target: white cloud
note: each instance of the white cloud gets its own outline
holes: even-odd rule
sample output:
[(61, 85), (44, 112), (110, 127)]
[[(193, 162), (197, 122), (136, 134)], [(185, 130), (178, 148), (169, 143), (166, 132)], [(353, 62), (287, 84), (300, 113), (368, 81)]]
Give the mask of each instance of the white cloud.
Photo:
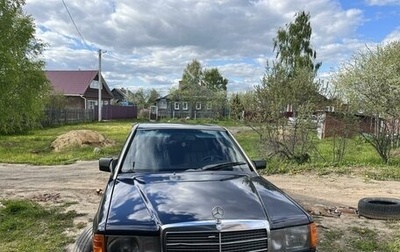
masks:
[(400, 41), (400, 27), (397, 28), (397, 29), (393, 31), (389, 34), (386, 37), (383, 41), (384, 44), (389, 43), (395, 41)]
[(272, 41), (278, 29), (293, 21), (295, 13), (302, 10), (310, 12), (313, 31), (313, 44), (324, 65), (333, 65), (343, 58), (358, 46), (364, 44), (357, 36), (356, 31), (366, 21), (362, 11), (358, 9), (343, 9), (338, 0), (165, 0), (142, 1), (120, 0), (116, 1), (98, 0), (69, 0), (65, 2), (76, 25), (91, 50), (83, 43), (62, 2), (58, 0), (27, 0), (25, 11), (33, 16), (38, 26), (37, 36), (50, 45), (45, 52), (48, 69), (73, 69), (84, 68), (93, 69), (97, 67), (97, 48), (108, 51), (103, 55), (102, 68), (106, 79), (111, 88), (116, 86), (151, 88), (156, 87), (161, 90), (167, 90), (180, 78), (185, 67), (193, 59), (198, 59), (204, 67), (218, 67), (223, 76), (229, 79), (228, 89), (233, 91), (246, 90), (259, 83), (265, 68), (266, 60), (274, 58)]
[(369, 5), (374, 6), (378, 6), (395, 5), (400, 5), (400, 0), (366, 0), (366, 3)]

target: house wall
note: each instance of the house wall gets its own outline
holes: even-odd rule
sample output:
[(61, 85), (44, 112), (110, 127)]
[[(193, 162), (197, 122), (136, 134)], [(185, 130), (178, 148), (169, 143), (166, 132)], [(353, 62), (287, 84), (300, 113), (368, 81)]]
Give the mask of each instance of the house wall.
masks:
[(66, 108), (71, 109), (85, 109), (85, 100), (80, 97), (73, 96), (70, 96), (66, 97), (67, 102), (66, 104)]
[(172, 113), (171, 106), (171, 101), (168, 100), (164, 98), (165, 99), (160, 99), (156, 101), (156, 105), (158, 109), (158, 118), (171, 118)]
[[(75, 96), (67, 96), (66, 99), (67, 100), (65, 109), (94, 109), (94, 107), (98, 105), (98, 100), (93, 98), (91, 99), (89, 98), (85, 99), (81, 97)], [(109, 105), (111, 104), (111, 100), (109, 99), (102, 99), (103, 105)], [(85, 107), (85, 102), (87, 103)], [(92, 105), (89, 104), (92, 103)]]
[[(98, 99), (99, 95), (98, 96), (99, 92), (98, 89), (96, 89), (88, 88), (84, 94), (84, 97), (89, 98), (91, 98)], [(106, 90), (106, 89), (103, 88), (101, 94), (102, 100), (109, 100), (113, 98)]]
[[(155, 104), (158, 108), (158, 117), (161, 118), (193, 118), (191, 119), (198, 118), (215, 118), (223, 115), (223, 110), (219, 108), (211, 107), (211, 109), (207, 108), (207, 104), (202, 102), (201, 108), (197, 109), (195, 104), (193, 105), (188, 102), (187, 110), (183, 108), (183, 102), (173, 101), (168, 100), (166, 103), (160, 100)], [(179, 102), (179, 109), (175, 109), (175, 102)]]

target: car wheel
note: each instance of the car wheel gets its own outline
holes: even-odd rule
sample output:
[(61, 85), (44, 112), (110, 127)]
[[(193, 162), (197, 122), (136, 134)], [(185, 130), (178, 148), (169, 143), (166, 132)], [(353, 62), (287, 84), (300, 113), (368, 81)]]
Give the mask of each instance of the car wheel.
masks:
[(92, 226), (85, 228), (81, 234), (80, 234), (75, 242), (73, 247), (72, 252), (92, 252), (92, 235), (93, 237), (92, 230)]
[(362, 216), (373, 219), (400, 219), (400, 199), (391, 198), (373, 197), (366, 197), (368, 198), (363, 198), (359, 200), (358, 205), (358, 212), (360, 216)]

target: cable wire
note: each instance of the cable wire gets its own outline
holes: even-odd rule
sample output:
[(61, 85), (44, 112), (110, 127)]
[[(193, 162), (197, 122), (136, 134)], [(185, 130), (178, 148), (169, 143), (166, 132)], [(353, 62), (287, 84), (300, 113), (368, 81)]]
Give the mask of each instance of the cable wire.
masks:
[(62, 2), (74, 26), (81, 39), (85, 45), (87, 49), (93, 52), (94, 52), (88, 45), (83, 37), (76, 24), (64, 0), (62, 0)]

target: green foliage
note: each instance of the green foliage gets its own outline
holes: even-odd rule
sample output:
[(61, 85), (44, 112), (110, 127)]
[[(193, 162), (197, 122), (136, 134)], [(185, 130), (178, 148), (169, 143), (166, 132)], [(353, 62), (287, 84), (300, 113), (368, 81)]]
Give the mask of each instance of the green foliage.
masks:
[(241, 119), (242, 114), (245, 109), (240, 96), (239, 93), (234, 93), (230, 98), (230, 114), (231, 118), (236, 119), (236, 120)]
[(38, 59), (43, 50), (44, 45), (34, 37), (35, 30), (32, 18), (25, 15), (22, 9), (25, 1), (19, 0), (13, 0), (11, 1), (1, 1), (0, 6), (0, 25), (1, 29), (0, 44), (0, 85), (2, 89), (0, 95), (0, 134), (7, 134), (26, 131), (35, 126), (42, 115), (44, 104), (49, 93), (50, 86), (44, 74), (44, 62)]
[(192, 88), (201, 85), (201, 81), (203, 76), (203, 72), (201, 64), (198, 60), (194, 59), (193, 59), (191, 63), (188, 63), (183, 73), (182, 78), (180, 85), (180, 89)]
[(178, 90), (182, 92), (186, 91), (189, 95), (193, 93), (198, 95), (205, 91), (209, 93), (220, 92), (226, 92), (227, 88), (228, 80), (222, 76), (217, 68), (205, 69), (203, 71), (201, 63), (195, 59), (187, 65), (183, 72), (181, 81)]
[(367, 47), (365, 50), (360, 50), (347, 62), (342, 65), (338, 72), (333, 75), (333, 82), (343, 100), (348, 103), (348, 107), (349, 113), (356, 113), (361, 112), (372, 117), (376, 120), (375, 131), (365, 139), (373, 146), (384, 162), (390, 162), (392, 147), (400, 141), (400, 126), (397, 119), (400, 118), (400, 99), (398, 99), (400, 92), (400, 73), (399, 75), (400, 64), (399, 60), (400, 54), (400, 41), (396, 41), (372, 49)]
[(228, 80), (221, 76), (217, 68), (209, 70), (206, 69), (203, 71), (200, 61), (194, 59), (192, 62), (187, 65), (183, 72), (182, 79), (179, 84), (179, 87), (170, 91), (171, 99), (175, 101), (186, 102), (188, 103), (188, 112), (191, 113), (190, 118), (195, 118), (195, 109), (198, 103), (203, 107), (210, 106), (215, 115), (216, 118), (222, 118), (225, 114), (227, 95), (226, 91)]
[(129, 92), (128, 97), (127, 97), (129, 101), (136, 105), (139, 111), (143, 109), (147, 109), (151, 106), (155, 104), (156, 101), (160, 96), (159, 92), (155, 89), (145, 90), (141, 88), (134, 92)]
[(149, 93), (147, 100), (147, 106), (155, 105), (156, 101), (160, 96), (159, 92), (156, 89), (152, 88)]
[(64, 247), (73, 240), (67, 237), (64, 232), (68, 228), (73, 227), (73, 219), (79, 215), (74, 211), (65, 212), (63, 207), (46, 208), (34, 202), (25, 200), (4, 200), (0, 202), (5, 206), (0, 209), (0, 251), (7, 252), (11, 252), (18, 251), (22, 252), (35, 251), (64, 251)]
[(47, 102), (45, 106), (49, 109), (55, 109), (60, 110), (65, 109), (65, 108), (67, 104), (67, 100), (65, 96), (61, 93), (54, 93), (50, 95), (49, 94)]
[[(250, 125), (261, 137), (264, 151), (270, 157), (278, 156), (301, 164), (309, 161), (311, 153), (315, 150), (314, 135), (315, 127), (312, 120), (312, 115), (324, 100), (318, 92), (320, 88), (320, 83), (314, 80), (317, 71), (322, 63), (315, 63), (316, 53), (312, 48), (310, 43), (312, 31), (309, 19), (310, 15), (299, 11), (294, 22), (286, 25), (286, 29), (279, 29), (274, 40), (274, 50), (276, 50), (276, 61), (268, 64), (261, 84), (255, 87), (255, 94), (254, 101), (247, 109), (251, 115), (248, 119)], [(290, 126), (284, 112), (292, 113), (295, 120)]]
[(290, 77), (295, 76), (299, 69), (306, 69), (315, 75), (322, 63), (314, 63), (316, 56), (316, 51), (313, 50), (311, 46), (311, 40), (312, 30), (310, 22), (310, 14), (303, 11), (296, 13), (294, 22), (286, 25), (285, 29), (280, 28), (277, 33), (277, 36), (274, 40), (274, 50), (276, 50), (276, 58), (279, 59), (279, 63), (284, 66), (285, 75)]
[[(133, 125), (133, 121), (111, 121), (74, 125), (66, 125), (59, 127), (35, 130), (28, 134), (9, 136), (0, 136), (0, 163), (24, 163), (38, 165), (70, 164), (80, 160), (96, 160), (101, 157), (110, 156), (118, 156), (123, 144)], [(387, 180), (400, 180), (400, 148), (398, 153), (389, 164), (383, 165), (379, 157), (371, 146), (362, 139), (358, 137), (347, 139), (347, 150), (341, 162), (337, 162), (333, 157), (334, 138), (319, 140), (315, 143), (319, 152), (313, 152), (308, 163), (299, 165), (294, 162), (283, 159), (278, 156), (269, 157), (264, 148), (263, 142), (259, 134), (239, 121), (233, 120), (199, 119), (195, 120), (191, 119), (183, 123), (201, 124), (215, 124), (227, 127), (232, 132), (251, 159), (264, 158), (268, 160), (268, 165), (265, 171), (267, 174), (284, 173), (314, 172), (318, 174), (327, 174), (331, 173), (344, 174), (358, 174), (368, 179)], [(115, 142), (115, 146), (103, 147), (99, 153), (93, 151), (95, 147), (74, 147), (55, 153), (50, 147), (51, 143), (60, 135), (78, 129), (92, 130), (101, 133), (107, 138)], [(168, 119), (172, 123), (182, 123), (181, 119)]]
[(202, 81), (207, 88), (208, 89), (212, 91), (227, 91), (227, 88), (228, 80), (222, 76), (217, 68), (213, 68), (211, 69), (205, 69), (204, 72), (204, 76)]

